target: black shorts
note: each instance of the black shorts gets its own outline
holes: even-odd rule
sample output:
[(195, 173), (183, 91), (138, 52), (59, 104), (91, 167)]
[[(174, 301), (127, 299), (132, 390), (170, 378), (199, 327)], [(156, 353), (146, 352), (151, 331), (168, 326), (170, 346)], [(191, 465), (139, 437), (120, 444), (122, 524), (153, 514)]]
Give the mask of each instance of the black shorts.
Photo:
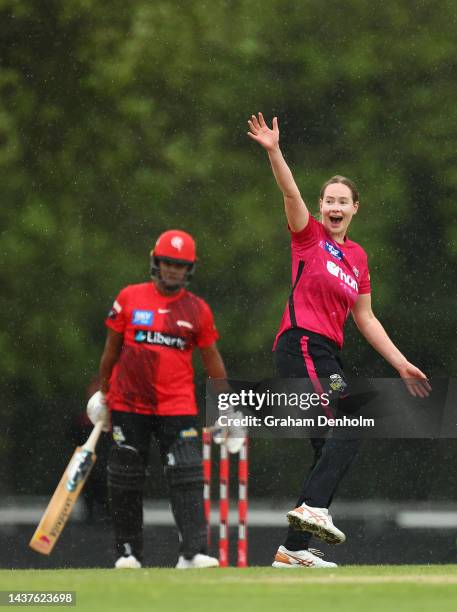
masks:
[(322, 408), (328, 417), (337, 416), (334, 411), (348, 415), (359, 414), (378, 394), (368, 379), (348, 378), (344, 373), (339, 347), (331, 340), (321, 335), (302, 328), (294, 328), (283, 333), (278, 340), (275, 351), (275, 358), (277, 370), (280, 378), (308, 378), (315, 392), (321, 394), (328, 394), (333, 415), (324, 407)]
[(197, 417), (190, 415), (167, 416), (145, 415), (112, 410), (111, 415), (113, 441), (118, 444), (123, 444), (137, 448), (146, 466), (148, 462), (149, 450), (152, 436), (154, 436), (158, 443), (162, 464), (167, 466), (167, 455), (174, 442), (181, 438), (190, 442), (194, 441), (196, 447), (200, 448), (197, 426)]
[(309, 378), (315, 390), (320, 393), (331, 390), (342, 395), (348, 384), (340, 357), (340, 350), (334, 342), (322, 335), (300, 328), (295, 328), (286, 331), (280, 336), (275, 349), (275, 357), (276, 367), (280, 378)]

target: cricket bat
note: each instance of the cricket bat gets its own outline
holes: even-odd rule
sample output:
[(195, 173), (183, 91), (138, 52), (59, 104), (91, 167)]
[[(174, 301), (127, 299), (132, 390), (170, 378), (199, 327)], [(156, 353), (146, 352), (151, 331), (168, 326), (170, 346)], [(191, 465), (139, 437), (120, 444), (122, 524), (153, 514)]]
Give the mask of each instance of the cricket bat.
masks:
[(37, 552), (47, 555), (51, 553), (70, 515), (74, 505), (85, 483), (96, 460), (95, 448), (103, 428), (103, 422), (99, 421), (95, 426), (85, 444), (81, 447), (77, 447), (52, 497), (34, 534), (28, 545)]

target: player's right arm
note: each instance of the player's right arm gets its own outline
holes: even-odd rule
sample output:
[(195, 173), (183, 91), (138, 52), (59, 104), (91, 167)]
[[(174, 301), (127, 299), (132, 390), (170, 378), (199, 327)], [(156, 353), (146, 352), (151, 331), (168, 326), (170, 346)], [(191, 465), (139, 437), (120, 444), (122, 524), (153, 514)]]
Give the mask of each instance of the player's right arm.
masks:
[(267, 151), (273, 172), (279, 189), (283, 192), (285, 211), (290, 229), (294, 232), (300, 232), (307, 226), (309, 219), (309, 212), (305, 203), (296, 184), (291, 171), (286, 162), (279, 146), (279, 130), (277, 117), (273, 117), (272, 130), (268, 127), (263, 116), (259, 111), (257, 118), (254, 114), (248, 122), (250, 130), (248, 136), (257, 142)]

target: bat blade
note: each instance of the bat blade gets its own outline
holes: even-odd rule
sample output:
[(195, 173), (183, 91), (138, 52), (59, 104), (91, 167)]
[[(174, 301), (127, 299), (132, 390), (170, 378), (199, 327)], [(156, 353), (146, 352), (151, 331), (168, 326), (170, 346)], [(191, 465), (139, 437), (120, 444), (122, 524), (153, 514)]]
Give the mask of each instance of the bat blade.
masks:
[(37, 552), (48, 555), (51, 553), (68, 519), (95, 462), (96, 458), (95, 454), (86, 451), (81, 447), (77, 447), (60, 481), (36, 530), (30, 541), (29, 546)]
[(29, 543), (29, 547), (42, 554), (49, 555), (52, 551), (71, 514), (73, 508), (96, 460), (95, 447), (102, 430), (102, 423), (98, 422), (95, 426), (86, 443), (81, 447), (77, 447), (47, 507), (36, 530)]

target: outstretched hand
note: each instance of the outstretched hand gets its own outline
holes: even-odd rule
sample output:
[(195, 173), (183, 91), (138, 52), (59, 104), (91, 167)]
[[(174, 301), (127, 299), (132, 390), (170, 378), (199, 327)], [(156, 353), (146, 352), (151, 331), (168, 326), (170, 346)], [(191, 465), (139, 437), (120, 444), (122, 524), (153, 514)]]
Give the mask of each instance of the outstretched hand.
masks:
[(278, 146), (279, 140), (279, 130), (277, 117), (274, 117), (272, 123), (272, 129), (269, 128), (264, 119), (263, 115), (260, 111), (257, 118), (254, 114), (248, 122), (250, 131), (246, 133), (251, 139), (257, 142), (268, 151), (273, 149)]
[(425, 374), (420, 369), (408, 362), (398, 370), (399, 374), (404, 381), (410, 394), (416, 397), (428, 397), (432, 389)]

